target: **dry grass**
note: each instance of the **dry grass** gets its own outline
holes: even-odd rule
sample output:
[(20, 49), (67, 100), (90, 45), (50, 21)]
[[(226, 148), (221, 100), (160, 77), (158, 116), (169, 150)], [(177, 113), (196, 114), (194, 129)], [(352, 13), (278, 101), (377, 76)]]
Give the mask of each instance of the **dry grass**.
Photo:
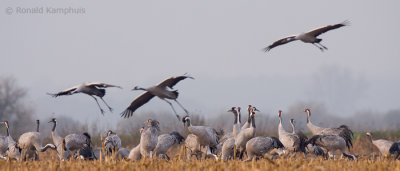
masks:
[(95, 161), (83, 161), (79, 160), (75, 161), (68, 161), (62, 162), (55, 160), (44, 160), (33, 162), (0, 161), (0, 170), (24, 170), (28, 171), (37, 170), (82, 170), (80, 171), (87, 170), (280, 170), (284, 171), (291, 170), (358, 170), (362, 171), (369, 170), (389, 170), (393, 171), (400, 170), (400, 161), (391, 159), (378, 159), (374, 160), (368, 159), (361, 159), (358, 161), (350, 161), (342, 159), (336, 160), (310, 159), (299, 158), (297, 159), (281, 159), (275, 160), (273, 164), (267, 160), (262, 159), (257, 161), (245, 162), (236, 160), (227, 162), (221, 161), (216, 161), (211, 159), (199, 161), (197, 160), (173, 160), (169, 161), (163, 160), (144, 160), (136, 162), (128, 161), (109, 161), (105, 162)]
[[(109, 159), (101, 161), (91, 161), (73, 160), (61, 162), (57, 159), (56, 151), (50, 151), (40, 154), (40, 161), (35, 161), (21, 162), (0, 160), (0, 171), (13, 170), (22, 170), (26, 171), (41, 170), (45, 171), (50, 170), (75, 170), (79, 171), (94, 170), (180, 170), (197, 170), (201, 171), (206, 170), (278, 170), (286, 171), (291, 170), (357, 170), (363, 171), (368, 170), (372, 170), (376, 171), (381, 170), (400, 171), (400, 161), (389, 158), (378, 156), (379, 152), (368, 140), (365, 136), (356, 136), (354, 143), (354, 147), (350, 152), (359, 156), (359, 161), (350, 161), (346, 159), (327, 160), (320, 158), (311, 158), (305, 159), (303, 155), (297, 155), (291, 158), (283, 157), (272, 162), (265, 159), (255, 160), (247, 162), (236, 160), (226, 161), (216, 161), (212, 159), (202, 160), (185, 160), (178, 154), (169, 154), (173, 159), (169, 161), (163, 160), (143, 160), (135, 162), (122, 160), (120, 161)], [(175, 151), (179, 151), (183, 152), (180, 147), (175, 147)]]

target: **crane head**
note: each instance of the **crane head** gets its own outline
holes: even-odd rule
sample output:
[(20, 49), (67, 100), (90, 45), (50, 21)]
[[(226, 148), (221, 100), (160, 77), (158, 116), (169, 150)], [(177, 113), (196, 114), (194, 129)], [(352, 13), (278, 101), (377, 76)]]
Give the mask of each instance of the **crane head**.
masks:
[(294, 119), (290, 119), (290, 123), (294, 124)]
[(114, 132), (110, 130), (107, 131), (107, 136), (111, 136), (109, 135), (114, 134)]
[(371, 136), (371, 133), (370, 132), (366, 132), (366, 133), (367, 136)]
[(311, 114), (310, 109), (306, 108), (308, 109), (306, 109), (302, 112), (306, 112), (310, 117)]
[(6, 128), (9, 128), (8, 121), (3, 121), (1, 122), (0, 123), (7, 125), (6, 126)]
[(48, 120), (48, 123), (52, 123), (50, 122), (56, 123), (56, 118), (52, 118), (49, 122)]
[(142, 134), (143, 130), (144, 132), (145, 127), (141, 127), (140, 130), (140, 134)]
[(237, 109), (234, 107), (233, 107), (229, 110), (227, 111), (229, 112), (233, 112)]
[(283, 110), (278, 110), (278, 116), (281, 117), (282, 111)]

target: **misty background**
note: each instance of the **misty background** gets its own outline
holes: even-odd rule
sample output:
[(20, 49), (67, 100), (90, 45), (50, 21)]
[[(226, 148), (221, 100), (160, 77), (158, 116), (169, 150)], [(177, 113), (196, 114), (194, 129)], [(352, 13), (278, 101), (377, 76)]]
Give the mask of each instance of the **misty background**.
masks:
[[(310, 0), (298, 2), (272, 1), (209, 0), (196, 2), (180, 0), (156, 1), (97, 1), (62, 0), (58, 1), (44, 0), (6, 0), (0, 2), (0, 7), (6, 12), (0, 12), (0, 20), (4, 22), (0, 28), (0, 118), (10, 120), (15, 134), (34, 129), (34, 120), (40, 119), (43, 126), (40, 130), (50, 131), (49, 118), (56, 117), (59, 123), (59, 134), (88, 131), (93, 134), (100, 134), (109, 128), (125, 134), (137, 135), (144, 120), (151, 118), (159, 120), (164, 131), (182, 129), (182, 124), (176, 121), (168, 104), (156, 98), (138, 109), (132, 118), (122, 119), (119, 115), (141, 91), (129, 91), (135, 86), (147, 87), (157, 83), (168, 77), (189, 73), (196, 80), (184, 80), (174, 87), (180, 91), (179, 100), (196, 119), (194, 123), (208, 125), (229, 130), (233, 121), (232, 114), (226, 112), (231, 106), (240, 106), (245, 109), (250, 103), (262, 111), (257, 117), (257, 132), (276, 133), (278, 109), (283, 110), (284, 126), (290, 118), (296, 119), (296, 127), (309, 131), (305, 127), (306, 114), (300, 111), (311, 108), (313, 123), (323, 127), (336, 127), (345, 123), (356, 131), (375, 130), (395, 130), (400, 128), (400, 74), (398, 41), (400, 37), (399, 1), (392, 0), (383, 2), (370, 0), (344, 1), (324, 1)], [(108, 88), (105, 99), (114, 110), (102, 116), (93, 99), (83, 94), (53, 98), (45, 94), (60, 91), (82, 83), (96, 81), (119, 85), (125, 89)], [(280, 38), (330, 24), (335, 24), (349, 19), (351, 25), (321, 35), (322, 43), (330, 49), (322, 52), (314, 46), (297, 41), (277, 47), (265, 54), (261, 49)], [(78, 14), (48, 14), (16, 13), (16, 8), (32, 8), (36, 7), (69, 8), (83, 8), (86, 12)], [(179, 114), (184, 115), (183, 111), (174, 103)], [(14, 9), (13, 13), (6, 13), (8, 8)], [(101, 101), (102, 108), (107, 109)], [(247, 116), (244, 112), (242, 120)]]

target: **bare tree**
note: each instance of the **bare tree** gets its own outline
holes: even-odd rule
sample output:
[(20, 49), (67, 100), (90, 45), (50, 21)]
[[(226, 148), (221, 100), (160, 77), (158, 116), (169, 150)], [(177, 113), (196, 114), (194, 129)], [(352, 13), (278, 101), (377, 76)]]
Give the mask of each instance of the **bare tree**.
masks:
[(24, 132), (34, 130), (34, 125), (35, 123), (33, 118), (34, 112), (33, 108), (25, 104), (25, 100), (27, 95), (27, 89), (23, 88), (18, 85), (16, 79), (13, 77), (4, 77), (0, 76), (0, 120), (8, 120), (13, 127), (10, 131), (12, 135), (19, 135)]

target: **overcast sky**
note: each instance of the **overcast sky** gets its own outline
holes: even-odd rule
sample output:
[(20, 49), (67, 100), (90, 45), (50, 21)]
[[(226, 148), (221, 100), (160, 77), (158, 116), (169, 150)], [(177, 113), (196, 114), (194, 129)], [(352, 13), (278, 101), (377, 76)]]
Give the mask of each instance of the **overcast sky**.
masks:
[[(398, 0), (377, 1), (363, 0), (314, 1), (214, 0), (191, 1), (185, 0), (136, 1), (80, 0), (1, 0), (0, 26), (0, 76), (14, 76), (18, 81), (19, 85), (29, 90), (29, 104), (35, 107), (36, 113), (41, 118), (51, 116), (68, 115), (83, 121), (96, 119), (113, 123), (120, 119), (119, 115), (140, 92), (129, 91), (136, 85), (145, 87), (156, 83), (168, 77), (188, 73), (197, 79), (181, 81), (176, 87), (181, 92), (179, 100), (191, 113), (218, 114), (232, 106), (253, 104), (264, 111), (274, 113), (279, 109), (285, 109), (296, 103), (313, 101), (324, 103), (332, 113), (342, 116), (350, 115), (359, 110), (373, 110), (382, 112), (400, 108), (400, 51), (399, 44), (400, 16)], [(122, 86), (124, 90), (109, 88), (105, 99), (114, 109), (113, 113), (107, 112), (103, 118), (93, 99), (85, 95), (76, 95), (67, 97), (51, 98), (45, 92), (57, 92), (84, 82), (98, 81)], [(321, 35), (323, 45), (327, 46), (329, 50), (322, 52), (312, 45), (297, 41), (273, 49), (266, 54), (261, 49), (282, 37), (307, 31), (322, 26), (338, 23), (349, 19), (351, 26), (337, 29)], [(156, 112), (171, 111), (166, 103), (158, 99), (154, 99), (136, 112), (152, 111)], [(51, 13), (53, 8), (72, 8), (81, 13)], [(34, 14), (26, 12), (27, 8), (43, 8), (41, 13)], [(174, 104), (179, 112), (184, 112)]]

